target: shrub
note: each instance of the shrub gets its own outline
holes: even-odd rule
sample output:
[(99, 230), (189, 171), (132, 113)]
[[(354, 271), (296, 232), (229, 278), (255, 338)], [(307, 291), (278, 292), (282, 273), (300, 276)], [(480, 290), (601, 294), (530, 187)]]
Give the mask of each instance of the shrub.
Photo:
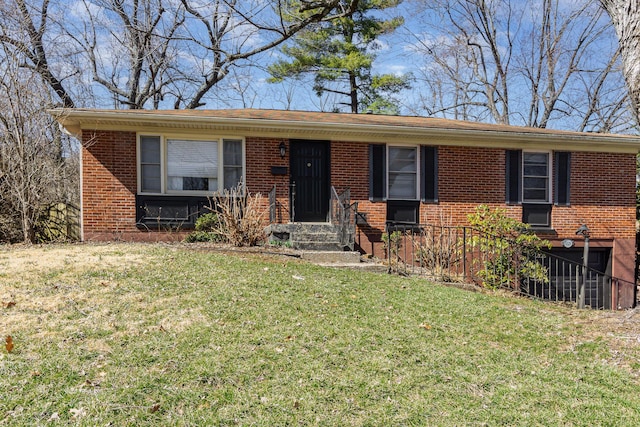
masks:
[(189, 243), (200, 242), (220, 242), (224, 241), (223, 236), (217, 231), (220, 223), (218, 216), (214, 213), (207, 213), (197, 218), (195, 225), (195, 231), (189, 234), (184, 240)]
[(416, 260), (420, 265), (431, 271), (432, 275), (438, 277), (445, 282), (452, 282), (459, 279), (453, 271), (453, 267), (457, 265), (461, 259), (462, 253), (460, 246), (460, 240), (456, 231), (453, 227), (439, 226), (425, 227), (420, 234), (420, 238), (414, 241), (414, 252)]
[(194, 231), (186, 235), (185, 242), (189, 243), (204, 242), (222, 242), (223, 240), (220, 235), (214, 232), (200, 231)]
[(242, 183), (233, 188), (224, 190), (212, 198), (210, 209), (216, 213), (217, 221), (213, 227), (213, 231), (220, 235), (226, 241), (236, 246), (254, 246), (264, 241), (264, 221), (267, 211), (263, 206), (261, 194), (249, 194)]
[(384, 252), (388, 258), (389, 264), (389, 272), (395, 272), (400, 273), (401, 269), (399, 253), (401, 247), (404, 239), (403, 233), (397, 230), (392, 232), (386, 232), (382, 234), (381, 239), (383, 243), (383, 248)]
[(195, 225), (195, 231), (205, 231), (207, 232), (215, 230), (218, 226), (220, 222), (217, 214), (213, 213), (207, 213), (197, 218)]
[(547, 270), (545, 266), (536, 261), (536, 257), (542, 247), (550, 247), (550, 242), (541, 239), (530, 230), (530, 226), (507, 216), (506, 210), (498, 208), (491, 210), (487, 205), (481, 205), (476, 208), (475, 213), (468, 215), (469, 224), (479, 232), (468, 239), (468, 243), (471, 247), (479, 249), (483, 255), (484, 268), (478, 269), (478, 275), (481, 279), (483, 286), (493, 289), (504, 287), (514, 287), (514, 279), (527, 279), (548, 283)]
[(383, 248), (386, 254), (390, 257), (396, 257), (400, 248), (402, 244), (403, 235), (401, 231), (396, 230), (390, 233), (388, 232), (382, 234), (381, 239), (383, 243)]

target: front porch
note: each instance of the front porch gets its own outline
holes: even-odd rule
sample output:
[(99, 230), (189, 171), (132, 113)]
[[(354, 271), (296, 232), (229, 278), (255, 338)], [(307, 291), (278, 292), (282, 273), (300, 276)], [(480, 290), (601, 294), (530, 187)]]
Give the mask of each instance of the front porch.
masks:
[(296, 201), (295, 183), (289, 187), (290, 195), (289, 209), (277, 199), (277, 184), (273, 186), (268, 196), (269, 206), (269, 224), (265, 229), (268, 242), (283, 245), (287, 245), (295, 249), (322, 251), (354, 251), (355, 245), (356, 222), (358, 202), (351, 203), (350, 188), (339, 192), (332, 186), (330, 190), (330, 198), (327, 202), (326, 222), (314, 222), (298, 221), (295, 211)]

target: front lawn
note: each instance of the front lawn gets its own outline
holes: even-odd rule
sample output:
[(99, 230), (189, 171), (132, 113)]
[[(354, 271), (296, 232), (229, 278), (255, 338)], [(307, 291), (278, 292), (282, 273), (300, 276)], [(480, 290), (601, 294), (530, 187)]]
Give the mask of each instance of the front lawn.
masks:
[[(584, 311), (510, 296), (472, 292), (431, 284), (425, 280), (315, 266), (290, 257), (200, 250), (188, 246), (115, 244), (0, 248), (0, 425), (263, 425), (357, 425), (475, 425), (640, 425), (640, 313)], [(6, 351), (5, 336), (13, 337), (14, 350)]]

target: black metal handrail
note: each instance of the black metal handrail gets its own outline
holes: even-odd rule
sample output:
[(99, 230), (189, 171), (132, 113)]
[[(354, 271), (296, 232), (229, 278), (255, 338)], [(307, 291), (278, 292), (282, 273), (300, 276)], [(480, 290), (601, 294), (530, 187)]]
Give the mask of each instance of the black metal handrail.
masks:
[(346, 189), (339, 194), (336, 189), (332, 185), (331, 193), (329, 219), (331, 223), (337, 226), (341, 245), (354, 251), (355, 243), (355, 239), (356, 219), (358, 202), (351, 203), (350, 196), (350, 188)]
[(291, 183), (290, 183), (289, 187), (290, 197), (290, 221), (295, 224), (296, 218), (295, 210), (296, 200), (296, 185), (295, 181)]
[(277, 188), (275, 183), (272, 188), (269, 192), (268, 194), (269, 210), (269, 220), (272, 224), (277, 222), (277, 203), (276, 192)]

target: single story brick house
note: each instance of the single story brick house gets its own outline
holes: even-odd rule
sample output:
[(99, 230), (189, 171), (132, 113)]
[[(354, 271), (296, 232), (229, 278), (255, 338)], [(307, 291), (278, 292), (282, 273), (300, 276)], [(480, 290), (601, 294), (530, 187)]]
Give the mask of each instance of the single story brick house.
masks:
[(462, 225), (479, 204), (505, 208), (509, 215), (528, 223), (559, 250), (566, 239), (576, 239), (572, 251), (579, 253), (583, 241), (574, 234), (582, 223), (590, 227), (594, 261), (611, 275), (635, 283), (636, 214), (636, 156), (640, 148), (640, 138), (633, 136), (583, 133), (466, 122), (433, 118), (247, 109), (237, 110), (132, 110), (56, 109), (49, 111), (65, 129), (82, 140), (81, 173), (82, 239), (87, 240), (162, 240), (182, 236), (153, 226), (160, 219), (163, 223), (175, 221), (182, 231), (190, 227), (213, 191), (235, 185), (243, 178), (250, 193), (269, 194), (273, 189), (281, 212), (270, 220), (277, 222), (327, 222), (331, 189), (350, 189), (351, 201), (358, 201), (359, 219), (354, 242), (360, 251), (382, 256), (380, 238), (388, 222)]

